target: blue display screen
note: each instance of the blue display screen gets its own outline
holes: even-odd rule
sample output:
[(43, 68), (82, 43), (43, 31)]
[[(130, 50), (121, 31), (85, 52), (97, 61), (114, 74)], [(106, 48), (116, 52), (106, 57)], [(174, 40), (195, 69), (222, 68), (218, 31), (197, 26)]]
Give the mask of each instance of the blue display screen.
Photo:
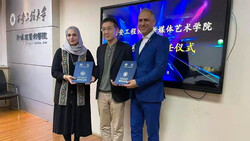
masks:
[[(110, 6), (101, 8), (101, 19), (108, 17), (112, 17), (117, 20), (120, 28), (119, 35), (119, 39), (124, 42), (130, 44), (133, 50), (135, 44), (143, 38), (138, 28), (138, 16), (141, 10), (145, 8), (151, 9), (155, 13), (156, 23), (154, 29), (157, 34), (167, 37), (170, 41), (169, 50), (169, 59), (165, 74), (163, 78), (165, 86), (181, 88), (202, 91), (216, 93), (222, 93), (222, 89), (224, 69), (227, 42), (229, 26), (230, 1), (226, 0), (163, 0), (159, 1), (148, 1)], [(101, 37), (101, 43), (106, 43), (105, 39)]]

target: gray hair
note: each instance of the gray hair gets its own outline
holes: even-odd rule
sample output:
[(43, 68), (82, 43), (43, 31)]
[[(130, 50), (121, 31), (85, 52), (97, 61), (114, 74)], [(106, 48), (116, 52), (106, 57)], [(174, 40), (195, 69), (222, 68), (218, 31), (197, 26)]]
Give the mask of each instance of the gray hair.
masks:
[(155, 16), (152, 10), (151, 10), (147, 8), (143, 9), (140, 11), (140, 15), (142, 12), (149, 12), (155, 21)]

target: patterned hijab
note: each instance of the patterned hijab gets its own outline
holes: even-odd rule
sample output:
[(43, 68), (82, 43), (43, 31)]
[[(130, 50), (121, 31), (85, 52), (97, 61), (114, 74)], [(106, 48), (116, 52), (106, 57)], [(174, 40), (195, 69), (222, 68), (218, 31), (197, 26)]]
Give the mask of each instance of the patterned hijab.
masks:
[[(82, 54), (86, 53), (87, 49), (86, 48), (83, 44), (83, 43), (80, 32), (78, 28), (74, 26), (70, 26), (66, 29), (65, 33), (65, 37), (66, 37), (65, 43), (61, 48), (69, 53), (76, 55), (84, 55)], [(78, 37), (78, 44), (75, 46), (70, 46), (70, 45), (67, 40), (67, 36), (68, 32), (71, 28), (72, 29), (77, 33)]]

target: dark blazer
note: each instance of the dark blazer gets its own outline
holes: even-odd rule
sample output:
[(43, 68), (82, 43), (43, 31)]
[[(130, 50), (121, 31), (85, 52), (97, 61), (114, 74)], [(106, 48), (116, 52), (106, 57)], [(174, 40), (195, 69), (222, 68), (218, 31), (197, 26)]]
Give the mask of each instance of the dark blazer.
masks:
[(141, 43), (141, 41), (136, 44), (135, 47), (135, 51), (134, 58), (136, 62), (137, 60), (137, 69), (134, 77), (138, 86), (138, 87), (133, 90), (132, 93), (132, 98), (136, 97), (138, 101), (149, 102), (160, 102), (164, 100), (165, 98), (164, 87), (162, 78), (166, 70), (167, 62), (168, 64), (169, 43), (168, 39), (155, 33), (154, 33), (145, 45), (143, 49), (139, 55), (139, 47)]
[[(114, 53), (111, 64), (110, 76), (110, 80), (111, 79), (114, 81), (117, 75), (122, 62), (123, 61), (128, 60), (126, 61), (132, 60), (132, 50), (130, 46), (129, 45), (118, 40), (115, 48)], [(98, 75), (94, 77), (98, 78), (96, 94), (96, 99), (98, 99), (99, 93), (99, 88), (102, 77), (104, 66), (105, 50), (106, 52), (107, 43), (98, 47), (97, 52), (97, 65)], [(129, 91), (127, 88), (123, 87), (119, 87), (113, 86), (111, 83), (111, 87), (112, 97), (113, 98), (115, 102), (123, 102), (129, 99)]]

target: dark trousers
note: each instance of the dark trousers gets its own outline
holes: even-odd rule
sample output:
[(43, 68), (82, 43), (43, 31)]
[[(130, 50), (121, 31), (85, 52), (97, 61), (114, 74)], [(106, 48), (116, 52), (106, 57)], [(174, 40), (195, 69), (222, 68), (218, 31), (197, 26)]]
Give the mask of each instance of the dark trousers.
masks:
[(131, 135), (132, 141), (143, 141), (143, 130), (144, 122), (146, 119), (147, 131), (148, 137), (148, 141), (159, 141), (159, 124), (160, 116), (161, 102), (140, 102), (135, 98), (131, 100), (131, 113), (130, 117), (131, 131)]

